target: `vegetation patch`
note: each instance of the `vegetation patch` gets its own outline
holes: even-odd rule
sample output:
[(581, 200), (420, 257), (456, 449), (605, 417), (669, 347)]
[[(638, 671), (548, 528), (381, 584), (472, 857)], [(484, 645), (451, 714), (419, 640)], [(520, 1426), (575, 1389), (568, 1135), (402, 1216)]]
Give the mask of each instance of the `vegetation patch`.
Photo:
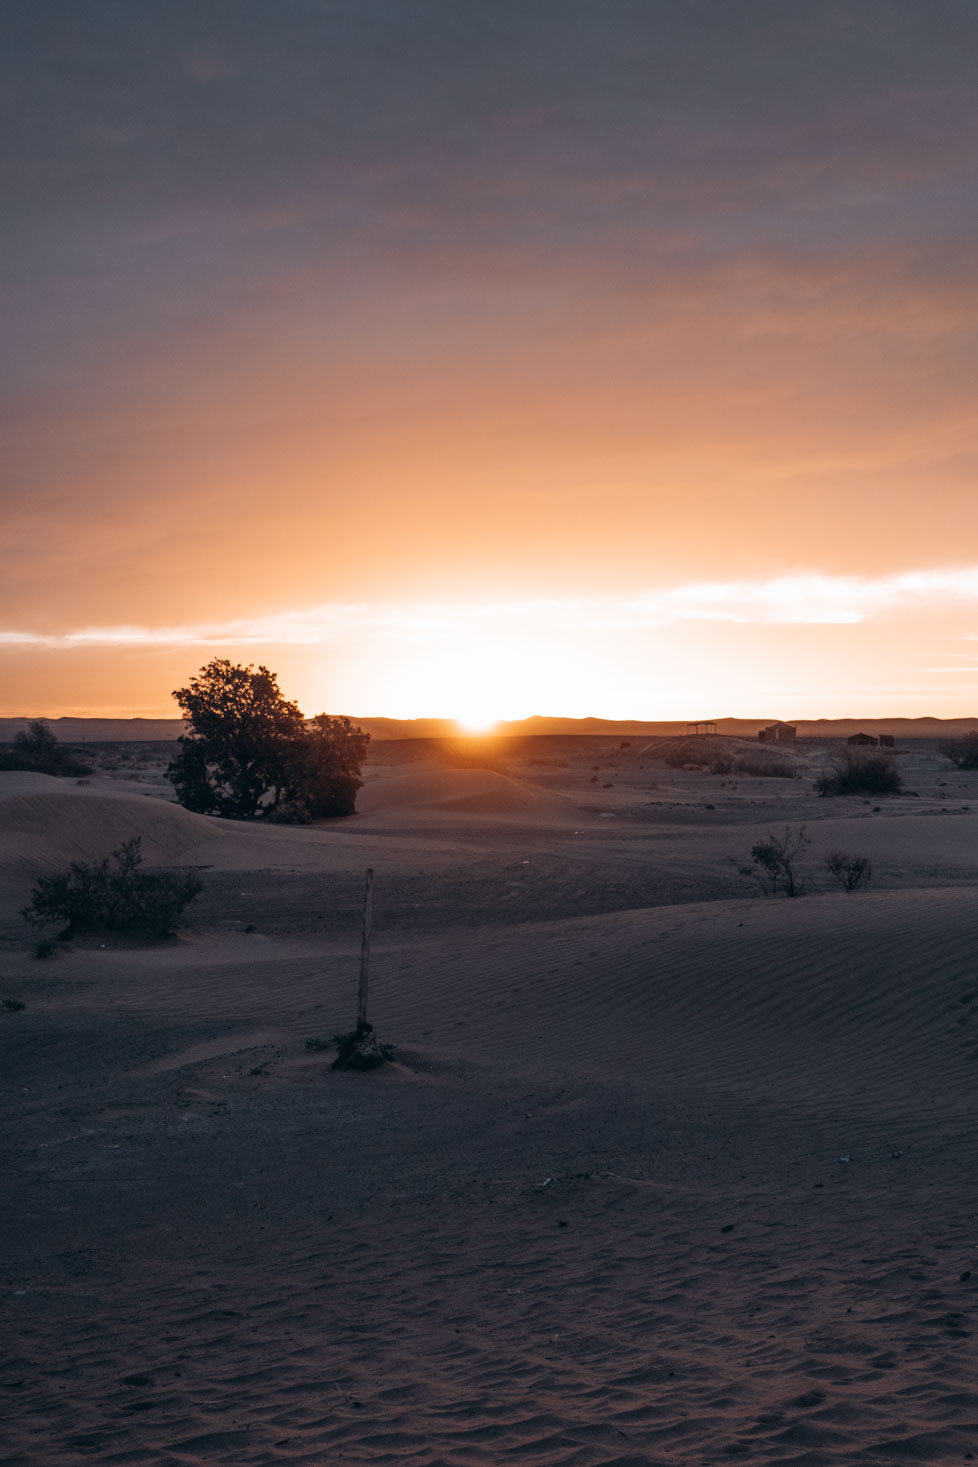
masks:
[(40, 878), (22, 915), (35, 928), (58, 925), (62, 939), (86, 932), (105, 930), (156, 939), (166, 938), (175, 930), (187, 905), (201, 893), (202, 885), (195, 870), (189, 868), (173, 871), (142, 871), (141, 837), (133, 837), (100, 862), (72, 863), (67, 873)]
[(853, 746), (843, 746), (834, 752), (826, 768), (816, 780), (815, 789), (821, 796), (897, 794), (903, 792), (903, 780), (892, 754)]
[(971, 732), (964, 737), (946, 740), (939, 745), (940, 753), (950, 760), (955, 766), (961, 769), (978, 769), (978, 732)]
[(17, 734), (11, 744), (0, 752), (0, 771), (27, 771), (59, 776), (84, 777), (92, 772), (90, 767), (77, 759), (73, 753), (58, 741), (45, 720), (34, 720), (29, 723), (27, 729)]
[(167, 770), (182, 805), (192, 811), (240, 819), (262, 818), (276, 822), (295, 823), (354, 814), (356, 794), (362, 784), (360, 774), (370, 736), (346, 718), (320, 714), (307, 721), (295, 702), (286, 701), (278, 687), (276, 674), (265, 667), (238, 666), (217, 658), (174, 694), (189, 728)]
[(803, 894), (804, 886), (795, 865), (811, 844), (805, 825), (797, 827), (786, 826), (781, 837), (772, 834), (752, 847), (750, 863), (740, 868), (740, 873), (756, 881), (765, 895), (774, 896), (780, 892), (790, 898)]
[(759, 750), (755, 752), (746, 752), (733, 759), (731, 773), (755, 777), (765, 777), (795, 779), (799, 773), (790, 759), (776, 753)]
[(828, 854), (823, 863), (825, 870), (847, 891), (852, 891), (863, 885), (868, 884), (872, 877), (872, 867), (869, 858), (834, 850)]

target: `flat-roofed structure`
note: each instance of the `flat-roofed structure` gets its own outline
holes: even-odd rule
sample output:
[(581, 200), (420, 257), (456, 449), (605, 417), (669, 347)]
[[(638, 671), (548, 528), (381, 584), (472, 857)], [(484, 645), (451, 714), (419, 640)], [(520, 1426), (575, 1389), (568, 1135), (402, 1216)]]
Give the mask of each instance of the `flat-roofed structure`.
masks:
[(758, 739), (763, 742), (782, 742), (795, 740), (797, 736), (797, 727), (781, 722), (777, 722), (759, 731)]

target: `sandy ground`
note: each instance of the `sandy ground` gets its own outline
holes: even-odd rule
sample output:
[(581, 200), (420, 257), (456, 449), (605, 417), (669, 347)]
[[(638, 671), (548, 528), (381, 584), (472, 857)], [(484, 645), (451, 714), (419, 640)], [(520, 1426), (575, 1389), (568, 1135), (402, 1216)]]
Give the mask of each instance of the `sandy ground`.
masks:
[[(976, 1080), (978, 1076), (978, 775), (955, 771), (926, 743), (898, 754), (912, 796), (819, 800), (810, 787), (825, 748), (798, 745), (795, 781), (668, 769), (657, 746), (606, 739), (538, 739), (503, 751), (377, 747), (356, 818), (310, 829), (242, 826), (180, 811), (152, 761), (102, 769), (89, 784), (0, 774), (0, 997), (26, 1006), (1, 1010), (4, 1163), (0, 1209), (0, 1464), (201, 1463), (638, 1464), (955, 1462), (978, 1459)], [(39, 961), (19, 912), (37, 876), (107, 852), (135, 833), (152, 863), (201, 865), (206, 888), (179, 940), (159, 946), (92, 941)], [(356, 998), (360, 891), (366, 866), (377, 871), (370, 1014), (400, 1059), (374, 1075), (337, 1074), (305, 1041), (349, 1026)], [(739, 872), (755, 839), (804, 821), (812, 838), (803, 898), (766, 899)], [(819, 863), (835, 847), (872, 858), (871, 888), (848, 895), (833, 887)]]

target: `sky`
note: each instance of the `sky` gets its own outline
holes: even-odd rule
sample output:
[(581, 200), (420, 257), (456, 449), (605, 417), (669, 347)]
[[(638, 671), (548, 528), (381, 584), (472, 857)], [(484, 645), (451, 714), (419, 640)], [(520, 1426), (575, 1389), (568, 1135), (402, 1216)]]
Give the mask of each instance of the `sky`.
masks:
[(978, 186), (978, 6), (957, 0), (226, 0), (6, 0), (0, 12), (0, 413), (0, 715), (177, 716), (170, 692), (215, 656), (269, 665), (305, 711), (489, 721), (538, 714), (642, 718), (978, 715)]

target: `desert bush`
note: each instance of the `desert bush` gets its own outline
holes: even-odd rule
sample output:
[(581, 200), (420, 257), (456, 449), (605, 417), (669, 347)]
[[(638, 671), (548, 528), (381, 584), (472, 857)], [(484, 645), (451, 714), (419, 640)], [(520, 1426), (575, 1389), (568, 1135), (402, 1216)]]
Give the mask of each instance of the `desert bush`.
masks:
[(790, 760), (774, 753), (760, 751), (756, 752), (745, 752), (737, 757), (733, 765), (733, 773), (756, 777), (793, 778), (797, 777), (797, 770)]
[(815, 781), (815, 790), (822, 796), (861, 794), (876, 795), (901, 793), (904, 781), (890, 753), (853, 746), (844, 745), (833, 753), (828, 765)]
[(765, 895), (775, 896), (779, 890), (791, 898), (802, 894), (804, 887), (794, 865), (811, 845), (805, 825), (795, 828), (786, 826), (782, 837), (769, 834), (767, 840), (758, 842), (752, 847), (750, 864), (740, 868), (740, 873), (755, 880)]
[(28, 903), (21, 915), (37, 929), (57, 923), (64, 938), (83, 932), (106, 929), (159, 939), (169, 935), (177, 925), (185, 907), (203, 890), (195, 870), (142, 872), (141, 837), (133, 837), (100, 862), (71, 864), (68, 873), (39, 879)]
[(872, 865), (867, 857), (853, 855), (839, 851), (833, 851), (828, 854), (823, 864), (826, 871), (833, 876), (846, 891), (851, 891), (870, 881), (872, 877)]
[(978, 769), (978, 732), (971, 732), (963, 737), (946, 740), (939, 745), (939, 752), (947, 758), (957, 767), (963, 769)]
[(676, 740), (665, 749), (661, 756), (664, 763), (671, 768), (680, 769), (689, 764), (702, 765), (711, 751), (701, 743), (697, 748), (696, 740), (681, 738)]
[(733, 760), (729, 758), (721, 758), (713, 761), (710, 766), (710, 773), (716, 775), (728, 775), (732, 772), (734, 764)]
[(91, 768), (77, 759), (69, 749), (59, 742), (44, 719), (31, 721), (27, 729), (17, 734), (9, 747), (0, 753), (0, 771), (26, 771), (44, 773), (59, 776), (84, 776), (91, 773)]

